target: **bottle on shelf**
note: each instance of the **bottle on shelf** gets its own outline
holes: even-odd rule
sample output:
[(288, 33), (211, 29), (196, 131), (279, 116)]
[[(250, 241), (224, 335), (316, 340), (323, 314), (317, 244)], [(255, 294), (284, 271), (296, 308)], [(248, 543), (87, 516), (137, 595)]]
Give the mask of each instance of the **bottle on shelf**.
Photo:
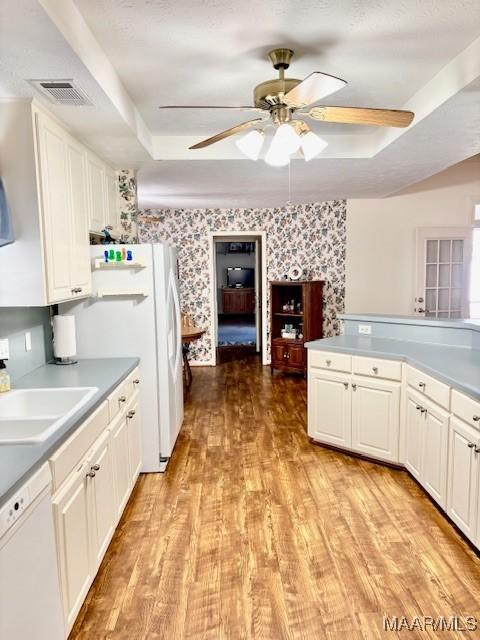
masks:
[(6, 369), (6, 365), (4, 360), (0, 360), (0, 393), (10, 391), (11, 387), (10, 377)]

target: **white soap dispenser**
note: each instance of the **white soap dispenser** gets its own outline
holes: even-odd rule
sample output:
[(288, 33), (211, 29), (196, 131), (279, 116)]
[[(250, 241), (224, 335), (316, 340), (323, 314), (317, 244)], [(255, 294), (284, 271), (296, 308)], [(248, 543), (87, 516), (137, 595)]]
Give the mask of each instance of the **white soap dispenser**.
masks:
[(6, 365), (4, 360), (0, 360), (0, 393), (10, 391), (11, 388), (10, 377), (6, 370)]

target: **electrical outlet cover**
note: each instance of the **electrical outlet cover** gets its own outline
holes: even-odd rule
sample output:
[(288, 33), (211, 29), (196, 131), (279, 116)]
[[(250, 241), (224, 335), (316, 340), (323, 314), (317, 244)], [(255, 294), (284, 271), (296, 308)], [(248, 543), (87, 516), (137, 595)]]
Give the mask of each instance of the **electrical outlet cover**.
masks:
[(25, 335), (25, 351), (28, 352), (32, 350), (31, 332), (26, 332)]
[(9, 342), (7, 338), (3, 339), (0, 339), (0, 360), (5, 360), (9, 359)]
[(371, 335), (371, 325), (358, 324), (358, 331), (360, 334)]

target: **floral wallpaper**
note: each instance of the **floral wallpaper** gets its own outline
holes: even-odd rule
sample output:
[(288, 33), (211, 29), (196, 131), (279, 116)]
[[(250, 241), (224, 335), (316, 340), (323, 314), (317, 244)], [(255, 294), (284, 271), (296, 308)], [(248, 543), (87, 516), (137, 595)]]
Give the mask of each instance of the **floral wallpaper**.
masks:
[[(267, 280), (283, 279), (292, 266), (297, 265), (304, 269), (306, 279), (325, 279), (324, 296), (324, 333), (327, 337), (340, 333), (340, 322), (336, 315), (344, 311), (345, 285), (346, 200), (336, 200), (327, 202), (287, 206), (280, 208), (256, 209), (147, 209), (139, 211), (138, 220), (139, 242), (169, 241), (179, 248), (179, 263), (180, 289), (182, 309), (193, 317), (195, 325), (208, 328), (202, 339), (191, 345), (191, 360), (205, 363), (210, 361), (215, 344), (210, 331), (210, 288), (212, 284), (209, 280), (209, 231), (266, 231), (266, 244)], [(269, 326), (269, 306), (267, 302), (267, 318)]]
[(138, 243), (137, 214), (137, 185), (135, 171), (124, 169), (118, 172), (118, 199), (120, 210), (120, 222), (122, 230), (120, 241), (126, 243), (134, 244)]

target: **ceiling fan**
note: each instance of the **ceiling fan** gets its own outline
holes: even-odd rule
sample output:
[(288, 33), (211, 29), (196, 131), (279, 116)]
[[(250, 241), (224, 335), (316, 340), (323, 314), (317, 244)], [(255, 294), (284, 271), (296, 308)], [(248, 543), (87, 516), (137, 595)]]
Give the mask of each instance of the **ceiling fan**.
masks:
[(387, 109), (316, 105), (305, 111), (307, 107), (346, 86), (347, 82), (340, 78), (321, 72), (313, 72), (303, 80), (285, 77), (285, 71), (290, 65), (294, 52), (287, 48), (278, 48), (269, 52), (268, 56), (274, 67), (280, 73), (278, 78), (263, 82), (254, 88), (254, 107), (196, 106), (162, 106), (161, 109), (234, 109), (232, 110), (259, 112), (260, 117), (239, 124), (193, 145), (189, 149), (198, 149), (206, 147), (238, 133), (253, 129), (236, 141), (238, 148), (249, 158), (255, 160), (259, 157), (265, 138), (264, 129), (272, 125), (277, 128), (270, 146), (265, 156), (265, 161), (272, 166), (283, 166), (289, 164), (290, 156), (300, 149), (306, 161), (315, 157), (329, 144), (313, 132), (303, 118), (310, 118), (322, 122), (393, 127), (407, 127), (413, 121), (414, 113), (410, 111)]

